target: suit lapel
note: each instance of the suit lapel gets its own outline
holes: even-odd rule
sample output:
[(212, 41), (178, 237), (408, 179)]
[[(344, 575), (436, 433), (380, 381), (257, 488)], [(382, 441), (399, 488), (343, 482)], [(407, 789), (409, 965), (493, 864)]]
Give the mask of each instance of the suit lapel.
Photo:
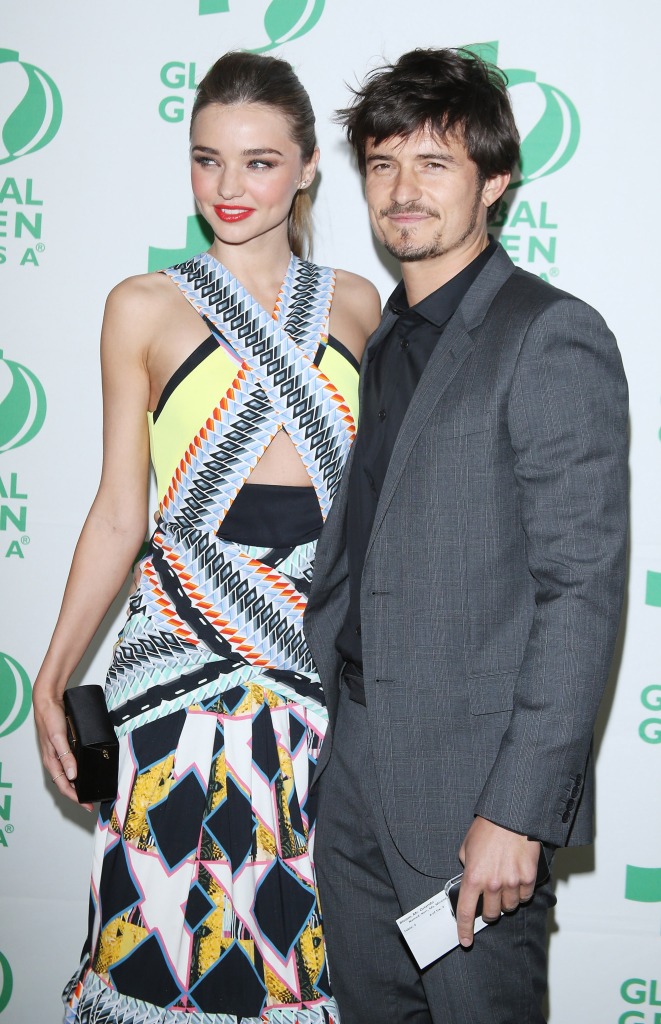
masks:
[(460, 317), (456, 313), (435, 348), (415, 391), (414, 398), (410, 403), (395, 443), (382, 488), (366, 553), (367, 557), (382, 522), (410, 453), (428, 418), (465, 360), (473, 350), (473, 343)]
[[(430, 415), (463, 363), (473, 350), (474, 344), (469, 332), (481, 324), (497, 293), (516, 268), (500, 244), (483, 270), (472, 284), (438, 342), (420, 379), (403, 421), (395, 443), (382, 488), (366, 553), (367, 558), (412, 449)], [(371, 339), (368, 350), (384, 336), (396, 318), (391, 313), (384, 320)], [(361, 399), (364, 386), (364, 366), (361, 381)]]

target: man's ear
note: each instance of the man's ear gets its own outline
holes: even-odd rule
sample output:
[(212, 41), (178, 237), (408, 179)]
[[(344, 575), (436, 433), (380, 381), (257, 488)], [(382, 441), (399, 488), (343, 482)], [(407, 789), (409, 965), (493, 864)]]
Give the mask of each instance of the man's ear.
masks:
[(484, 205), (488, 208), (491, 206), (502, 196), (510, 182), (511, 176), (509, 172), (501, 174), (495, 175), (486, 179), (481, 194), (481, 199)]

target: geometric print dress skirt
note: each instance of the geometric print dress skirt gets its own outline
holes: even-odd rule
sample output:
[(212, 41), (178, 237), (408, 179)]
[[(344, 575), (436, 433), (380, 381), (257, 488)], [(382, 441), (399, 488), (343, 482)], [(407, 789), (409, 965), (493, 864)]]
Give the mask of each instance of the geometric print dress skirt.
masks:
[(64, 991), (67, 1024), (339, 1024), (339, 1014), (330, 990), (313, 861), (315, 809), (310, 783), (327, 724), (322, 689), (303, 636), (302, 623), (316, 545), (314, 540), (277, 548), (234, 543), (219, 536), (224, 518), (277, 430), (285, 428), (306, 468), (325, 519), (354, 435), (358, 375), (349, 353), (327, 336), (334, 272), (292, 257), (274, 312), (265, 312), (215, 258), (205, 254), (166, 272), (209, 325), (210, 337), (174, 376), (150, 422), (152, 455), (161, 496), (158, 520), (106, 682), (106, 698), (121, 744), (117, 799), (101, 806), (95, 841), (88, 936), (80, 968)]
[[(196, 1024), (236, 1024), (237, 1020), (309, 1024), (340, 1020), (330, 994), (312, 864), (314, 813), (309, 797), (309, 780), (325, 727), (325, 715), (252, 682), (232, 686), (221, 694), (141, 727), (122, 739), (122, 784), (128, 800), (102, 806), (96, 850), (103, 866), (97, 898), (103, 914), (91, 958), (67, 989), (67, 1022), (134, 1024), (189, 1022)], [(184, 995), (178, 979), (188, 979)]]

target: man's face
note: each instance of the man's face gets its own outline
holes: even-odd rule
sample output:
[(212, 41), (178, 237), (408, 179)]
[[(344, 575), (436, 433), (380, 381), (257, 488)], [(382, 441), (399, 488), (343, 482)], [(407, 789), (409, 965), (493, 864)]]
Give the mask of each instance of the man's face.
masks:
[(372, 138), (365, 146), (366, 170), (366, 195), (373, 232), (392, 255), (401, 262), (428, 260), (463, 251), (468, 252), (485, 238), (487, 208), (507, 186), (507, 175), (481, 182), (476, 164), (470, 159), (462, 140), (455, 135), (440, 137), (427, 127), (407, 137), (395, 136), (375, 145)]

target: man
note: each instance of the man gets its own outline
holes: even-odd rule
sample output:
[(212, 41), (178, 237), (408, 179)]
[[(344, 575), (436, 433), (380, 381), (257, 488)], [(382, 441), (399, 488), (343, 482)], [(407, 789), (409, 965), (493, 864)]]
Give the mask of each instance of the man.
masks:
[[(466, 51), (418, 50), (373, 73), (341, 116), (364, 176), (371, 224), (378, 239), (401, 263), (403, 281), (394, 291), (362, 364), (360, 425), (354, 448), (319, 545), (305, 631), (326, 691), (331, 724), (318, 767), (320, 815), (315, 854), (334, 991), (346, 1024), (542, 1022), (546, 975), (546, 915), (554, 900), (550, 881), (537, 886), (556, 847), (591, 842), (593, 797), (590, 745), (594, 721), (609, 669), (620, 615), (625, 575), (627, 484), (627, 389), (615, 340), (595, 310), (516, 267), (486, 232), (518, 157), (518, 137), (502, 75)], [(464, 866), (457, 918), (460, 947), (419, 973), (394, 920), (440, 890)], [(472, 937), (478, 897), (483, 896), (483, 918), (496, 923)]]

